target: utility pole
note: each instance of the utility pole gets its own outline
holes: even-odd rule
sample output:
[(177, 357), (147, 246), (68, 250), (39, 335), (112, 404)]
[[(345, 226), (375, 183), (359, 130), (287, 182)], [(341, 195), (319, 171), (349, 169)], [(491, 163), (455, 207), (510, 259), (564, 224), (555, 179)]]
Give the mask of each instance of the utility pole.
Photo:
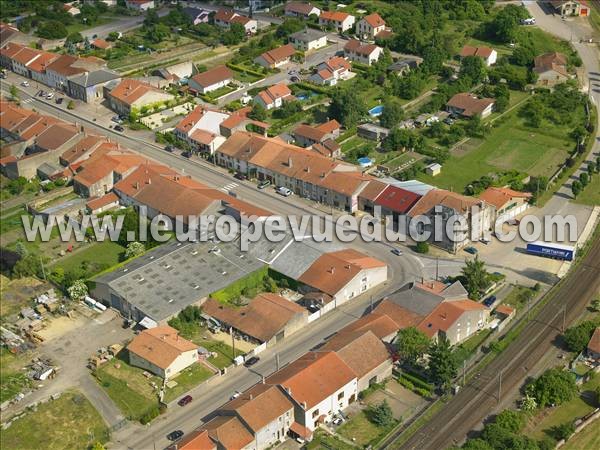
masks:
[(438, 281), (439, 279), (439, 257), (436, 257), (436, 271), (435, 280)]
[(528, 297), (527, 302), (527, 321), (528, 323), (530, 319), (531, 303), (531, 297)]
[(463, 360), (463, 369), (462, 380), (462, 384), (463, 388), (465, 386), (466, 370), (466, 360)]
[(276, 353), (276, 369), (278, 372), (280, 368), (280, 364), (279, 353)]
[(501, 369), (499, 372), (499, 378), (498, 391), (498, 395), (497, 399), (499, 405), (500, 402), (501, 393), (502, 379), (502, 374), (503, 370)]
[(233, 327), (230, 327), (230, 331), (232, 340), (232, 345), (233, 353), (232, 360), (235, 360), (236, 355), (235, 354), (235, 341)]
[(563, 307), (563, 312), (562, 325), (561, 332), (563, 333), (565, 332), (566, 318), (566, 307), (567, 306)]
[(44, 266), (41, 254), (39, 257), (41, 267), (44, 280), (46, 280), (46, 278)]
[(373, 295), (371, 295), (370, 298), (370, 308), (369, 312), (372, 313), (373, 311)]

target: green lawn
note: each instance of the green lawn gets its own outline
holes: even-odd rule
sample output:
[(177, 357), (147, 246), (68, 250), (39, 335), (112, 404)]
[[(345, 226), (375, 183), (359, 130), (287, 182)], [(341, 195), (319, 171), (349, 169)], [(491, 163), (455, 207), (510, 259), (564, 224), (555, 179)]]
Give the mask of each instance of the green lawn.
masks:
[(153, 407), (158, 406), (158, 392), (150, 385), (153, 381), (159, 388), (162, 384), (162, 378), (155, 376), (147, 378), (143, 375), (143, 370), (135, 367), (130, 366), (120, 359), (114, 359), (106, 363), (96, 370), (94, 374), (98, 382), (105, 391), (126, 417), (132, 420), (138, 420), (149, 410)]
[(248, 83), (253, 83), (258, 81), (264, 78), (265, 77), (261, 77), (249, 73), (235, 70), (233, 70), (234, 74), (234, 79), (235, 79), (241, 82)]
[(15, 421), (8, 429), (4, 430), (0, 434), (1, 447), (5, 449), (34, 450), (41, 449), (56, 450), (87, 449), (96, 442), (104, 443), (109, 440), (109, 431), (102, 418), (87, 398), (80, 393), (75, 391), (62, 393), (61, 398), (39, 405), (37, 411), (27, 412), (25, 416)]
[(575, 201), (577, 203), (593, 206), (600, 205), (600, 175), (596, 174), (592, 179), (591, 183), (586, 186), (582, 193), (579, 195)]
[(518, 285), (513, 287), (513, 288), (506, 298), (501, 303), (518, 309), (523, 308), (527, 303), (528, 298), (534, 299), (535, 292), (532, 288)]
[[(532, 419), (526, 429), (527, 435), (535, 439), (540, 439), (546, 436), (553, 427), (584, 416), (594, 410), (595, 405), (590, 404), (590, 398), (595, 398), (595, 390), (600, 384), (600, 376), (596, 376), (591, 380), (580, 387), (580, 391), (582, 395), (578, 396), (566, 403), (555, 408), (546, 409)], [(581, 397), (585, 396), (585, 400)]]
[(596, 449), (600, 448), (600, 428), (598, 425), (598, 419), (596, 421), (588, 425), (584, 430), (570, 438), (562, 448), (564, 450), (573, 450)]
[[(207, 340), (201, 339), (194, 342), (212, 352), (216, 352), (218, 356), (209, 358), (208, 360), (211, 364), (220, 369), (230, 366), (233, 362), (233, 348), (230, 346), (220, 341), (212, 340)], [(242, 355), (245, 353), (237, 349), (236, 350), (236, 356)]]
[(340, 435), (362, 447), (366, 446), (374, 441), (376, 441), (392, 429), (388, 428), (380, 427), (371, 422), (367, 417), (367, 413), (363, 411), (351, 418), (337, 429), (337, 431)]
[[(0, 235), (8, 232), (22, 227), (22, 217), (21, 219), (22, 214), (14, 214), (7, 217), (0, 219)], [(27, 214), (23, 210), (24, 215)]]
[(501, 171), (515, 170), (535, 176), (540, 175), (549, 176), (555, 172), (573, 147), (574, 143), (567, 137), (571, 130), (565, 127), (553, 126), (544, 123), (540, 128), (531, 128), (526, 126), (515, 110), (502, 119), (502, 123), (492, 129), (479, 146), (453, 155), (443, 164), (442, 173), (435, 177), (424, 174), (419, 175), (419, 180), (461, 193), (468, 184), (484, 175)]
[(167, 388), (165, 393), (164, 402), (168, 403), (195, 387), (212, 376), (213, 372), (207, 368), (204, 364), (197, 363), (187, 368), (171, 380), (178, 382), (176, 386), (171, 389)]
[(117, 243), (110, 241), (92, 243), (88, 247), (62, 259), (51, 268), (62, 267), (66, 272), (83, 269), (90, 277), (119, 263), (124, 257), (125, 248)]
[(17, 356), (11, 353), (5, 348), (0, 348), (0, 403), (12, 399), (24, 388), (32, 384), (25, 372), (21, 370), (23, 366), (29, 362), (29, 355)]
[(329, 434), (323, 430), (317, 429), (314, 434), (313, 440), (304, 447), (309, 450), (353, 450), (357, 448), (347, 443), (336, 437)]

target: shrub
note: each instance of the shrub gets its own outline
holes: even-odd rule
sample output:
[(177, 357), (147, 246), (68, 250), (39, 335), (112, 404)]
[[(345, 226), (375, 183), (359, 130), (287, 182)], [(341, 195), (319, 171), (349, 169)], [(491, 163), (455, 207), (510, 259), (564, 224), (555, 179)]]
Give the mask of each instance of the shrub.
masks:
[(141, 424), (145, 425), (149, 423), (160, 414), (160, 412), (158, 406), (154, 406), (141, 416), (140, 421)]
[(416, 252), (421, 254), (425, 254), (429, 252), (429, 245), (427, 242), (423, 241), (422, 242), (418, 242), (415, 249)]

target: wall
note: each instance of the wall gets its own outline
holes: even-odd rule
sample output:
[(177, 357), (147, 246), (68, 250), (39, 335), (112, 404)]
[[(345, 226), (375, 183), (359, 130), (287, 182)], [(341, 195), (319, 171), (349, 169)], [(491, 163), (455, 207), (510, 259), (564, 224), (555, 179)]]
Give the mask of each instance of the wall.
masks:
[(166, 378), (169, 379), (173, 377), (186, 368), (198, 361), (197, 350), (194, 349), (180, 354), (170, 365), (165, 371)]
[[(325, 422), (330, 422), (335, 414), (344, 409), (348, 406), (351, 400), (355, 401), (358, 395), (358, 383), (356, 377), (354, 379), (330, 396), (326, 398), (316, 405), (303, 413), (302, 415), (296, 415), (296, 419), (302, 419), (304, 415), (304, 423), (301, 423), (313, 432), (316, 428), (316, 420), (322, 415), (326, 415)], [(338, 400), (338, 395), (343, 392), (343, 397)]]
[(145, 359), (130, 351), (128, 351), (129, 357), (129, 361), (130, 365), (141, 368), (150, 372), (162, 378), (166, 377), (163, 369), (151, 363)]
[(370, 380), (375, 377), (376, 378), (374, 382), (379, 383), (388, 378), (392, 376), (393, 364), (391, 359), (387, 359), (384, 363), (370, 371), (358, 380), (358, 392), (362, 392), (370, 386)]

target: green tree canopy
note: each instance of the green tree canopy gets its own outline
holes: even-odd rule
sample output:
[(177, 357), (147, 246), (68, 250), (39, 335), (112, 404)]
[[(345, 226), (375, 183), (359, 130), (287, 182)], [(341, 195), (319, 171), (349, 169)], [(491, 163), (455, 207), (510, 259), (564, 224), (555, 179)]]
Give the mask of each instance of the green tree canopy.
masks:
[(536, 399), (540, 407), (545, 407), (551, 405), (559, 405), (572, 399), (577, 394), (577, 386), (575, 380), (575, 375), (560, 368), (554, 368), (546, 371), (539, 377), (529, 383), (526, 387), (526, 393)]
[(419, 358), (423, 356), (428, 349), (429, 345), (429, 337), (415, 327), (408, 327), (400, 330), (397, 335), (396, 342), (396, 348), (403, 362), (405, 361), (412, 365), (416, 363)]
[(429, 352), (430, 357), (429, 364), (429, 373), (433, 382), (444, 390), (448, 389), (452, 380), (457, 374), (458, 364), (451, 346), (449, 342), (445, 337), (441, 337), (435, 342), (430, 345)]
[(329, 116), (339, 121), (345, 128), (350, 128), (356, 125), (360, 119), (367, 115), (367, 106), (363, 98), (359, 92), (346, 88), (339, 88), (334, 91), (329, 108)]
[(465, 261), (465, 265), (462, 270), (462, 276), (464, 277), (465, 287), (469, 295), (469, 298), (476, 300), (480, 298), (482, 290), (487, 286), (489, 274), (485, 268), (485, 263), (476, 256), (474, 259)]

